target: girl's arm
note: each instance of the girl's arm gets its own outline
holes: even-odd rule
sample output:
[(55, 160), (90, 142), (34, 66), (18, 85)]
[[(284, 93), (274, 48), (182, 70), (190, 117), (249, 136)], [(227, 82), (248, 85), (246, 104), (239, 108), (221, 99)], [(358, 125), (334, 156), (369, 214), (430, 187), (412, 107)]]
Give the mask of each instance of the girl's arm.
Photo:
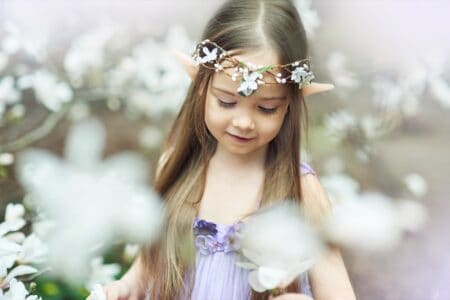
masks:
[[(315, 300), (355, 300), (356, 298), (346, 269), (341, 255), (339, 249), (333, 248), (327, 251), (309, 273), (314, 297)], [(320, 208), (315, 210), (315, 212), (322, 211), (322, 215), (329, 213), (330, 207), (330, 203), (326, 193), (316, 176), (311, 174), (301, 176), (301, 181), (304, 197), (310, 199), (310, 204)], [(313, 216), (314, 219), (319, 219), (321, 216)], [(326, 208), (328, 212), (323, 211)]]

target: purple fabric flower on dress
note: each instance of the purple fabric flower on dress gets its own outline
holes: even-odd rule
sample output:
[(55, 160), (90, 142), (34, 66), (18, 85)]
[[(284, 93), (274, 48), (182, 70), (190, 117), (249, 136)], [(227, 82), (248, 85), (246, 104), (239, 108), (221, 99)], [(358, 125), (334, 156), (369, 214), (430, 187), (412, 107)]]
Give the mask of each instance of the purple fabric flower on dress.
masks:
[(241, 226), (243, 222), (239, 222), (229, 226), (227, 225), (221, 225), (218, 230), (217, 224), (200, 219), (196, 219), (194, 223), (195, 246), (201, 254), (206, 255), (212, 254), (216, 252), (234, 252), (238, 250), (239, 246), (235, 237), (237, 231)]
[(215, 223), (204, 221), (206, 220), (196, 220), (196, 221), (194, 224), (194, 234), (197, 235), (213, 235), (213, 236), (217, 234), (217, 226)]

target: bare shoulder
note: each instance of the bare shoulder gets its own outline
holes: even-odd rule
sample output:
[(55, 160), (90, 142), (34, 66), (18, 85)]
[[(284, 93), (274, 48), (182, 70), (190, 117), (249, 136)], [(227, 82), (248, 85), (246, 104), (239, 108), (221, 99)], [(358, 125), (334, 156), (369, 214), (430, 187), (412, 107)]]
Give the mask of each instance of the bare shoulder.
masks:
[(317, 224), (324, 217), (331, 212), (331, 204), (328, 197), (327, 193), (321, 183), (318, 176), (315, 174), (310, 173), (302, 175), (300, 178), (302, 193), (302, 199), (306, 215), (310, 218), (312, 222)]

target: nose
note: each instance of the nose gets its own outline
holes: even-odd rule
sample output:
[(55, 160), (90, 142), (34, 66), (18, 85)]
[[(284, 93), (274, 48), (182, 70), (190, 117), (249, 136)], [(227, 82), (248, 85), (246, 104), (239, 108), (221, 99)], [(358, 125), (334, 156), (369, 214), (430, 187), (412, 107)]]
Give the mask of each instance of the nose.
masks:
[(233, 126), (240, 129), (241, 130), (245, 131), (246, 130), (254, 130), (255, 128), (255, 124), (251, 117), (247, 114), (242, 114), (235, 116), (232, 120), (232, 126)]

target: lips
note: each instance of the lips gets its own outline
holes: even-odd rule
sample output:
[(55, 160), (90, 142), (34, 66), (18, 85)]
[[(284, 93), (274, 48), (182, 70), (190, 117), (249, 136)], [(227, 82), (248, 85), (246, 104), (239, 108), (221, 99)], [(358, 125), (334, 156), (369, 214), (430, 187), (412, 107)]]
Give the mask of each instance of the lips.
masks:
[(253, 139), (253, 136), (252, 138), (244, 137), (238, 135), (230, 134), (229, 132), (229, 135), (236, 139), (240, 141), (248, 141)]

